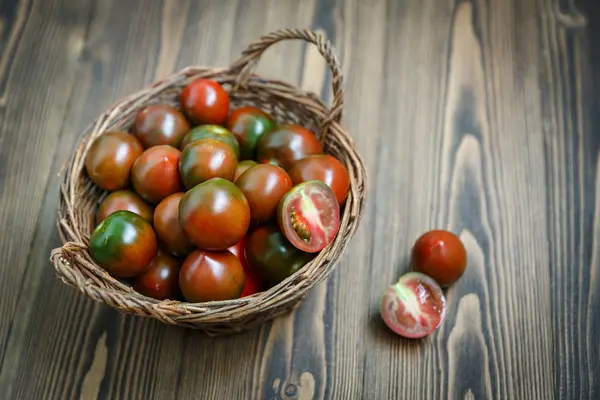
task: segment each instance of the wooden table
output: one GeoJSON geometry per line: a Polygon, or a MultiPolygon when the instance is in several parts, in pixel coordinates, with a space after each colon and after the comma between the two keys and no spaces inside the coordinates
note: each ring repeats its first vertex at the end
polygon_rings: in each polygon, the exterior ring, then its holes
{"type": "MultiPolygon", "coordinates": [[[[600,78],[600,7],[595,0],[490,0],[486,1],[352,0],[167,1],[151,0],[0,0],[0,317],[0,399],[134,398],[147,399],[222,399],[285,398],[380,399],[503,398],[507,399],[600,398],[600,78]],[[335,43],[346,77],[344,123],[367,163],[370,181],[369,203],[360,228],[332,277],[312,291],[296,312],[252,331],[226,338],[213,338],[150,320],[128,316],[88,299],[56,279],[48,255],[60,242],[55,227],[58,192],[57,171],[85,126],[116,100],[190,64],[228,66],[250,41],[278,28],[309,27],[324,32],[335,43]],[[469,250],[469,266],[464,278],[447,292],[448,317],[436,334],[422,341],[409,341],[393,335],[380,321],[376,304],[382,289],[406,271],[409,249],[418,235],[431,228],[445,228],[458,232],[469,250]]],[[[316,50],[288,41],[269,50],[257,69],[261,74],[293,82],[330,98],[330,76],[316,50]]]]}

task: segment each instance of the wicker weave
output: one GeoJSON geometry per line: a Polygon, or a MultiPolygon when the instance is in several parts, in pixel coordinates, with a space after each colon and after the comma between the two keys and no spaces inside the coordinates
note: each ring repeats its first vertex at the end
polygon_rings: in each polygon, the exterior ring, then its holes
{"type": "Polygon", "coordinates": [[[281,30],[265,36],[250,45],[230,68],[224,69],[189,67],[147,88],[119,101],[102,114],[83,134],[75,150],[61,170],[62,178],[58,219],[58,229],[63,245],[51,252],[51,260],[59,277],[67,284],[78,289],[91,299],[105,303],[126,313],[155,318],[166,323],[199,329],[210,335],[226,334],[248,329],[289,311],[297,305],[310,289],[324,280],[332,271],[358,226],[364,206],[367,189],[367,177],[363,162],[350,137],[340,124],[343,106],[341,69],[330,42],[325,37],[308,30],[281,30]],[[310,262],[290,277],[266,291],[240,299],[197,304],[174,301],[161,301],[146,297],[136,292],[128,285],[112,277],[94,262],[88,250],[89,238],[94,227],[94,217],[97,207],[107,193],[92,183],[85,173],[85,158],[92,141],[107,130],[118,129],[129,130],[139,110],[148,104],[167,103],[179,108],[178,97],[184,86],[198,78],[211,78],[222,84],[229,93],[232,107],[243,105],[255,105],[271,113],[277,121],[298,123],[317,133],[323,142],[325,152],[335,155],[346,165],[350,173],[350,193],[343,207],[340,230],[334,241],[324,249],[310,262]],[[286,82],[262,78],[252,72],[262,53],[272,44],[286,39],[299,39],[315,44],[332,70],[333,99],[330,111],[315,94],[305,92],[286,82]]]}

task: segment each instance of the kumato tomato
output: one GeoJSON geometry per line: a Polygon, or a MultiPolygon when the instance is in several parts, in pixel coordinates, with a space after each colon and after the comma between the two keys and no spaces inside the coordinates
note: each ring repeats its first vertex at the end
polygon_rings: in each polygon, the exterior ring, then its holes
{"type": "Polygon", "coordinates": [[[237,158],[230,146],[219,140],[213,139],[202,139],[190,143],[185,148],[181,156],[179,167],[179,171],[182,179],[186,187],[190,189],[199,184],[213,178],[217,177],[232,181],[234,177],[237,165],[237,158]]]}
{"type": "Polygon", "coordinates": [[[311,253],[318,252],[331,243],[339,230],[340,222],[340,214],[339,205],[334,193],[324,182],[313,180],[296,185],[281,198],[278,208],[278,222],[281,230],[289,241],[300,250],[311,253]]]}
{"type": "Polygon", "coordinates": [[[458,236],[451,232],[444,230],[432,230],[419,237],[413,246],[411,258],[411,264],[414,271],[421,272],[431,277],[443,287],[448,287],[457,281],[465,272],[467,265],[467,252],[462,242],[458,236]]]}
{"type": "Polygon", "coordinates": [[[131,211],[139,215],[152,224],[153,218],[153,208],[148,204],[136,193],[130,190],[119,190],[110,193],[100,204],[96,213],[96,224],[98,224],[115,211],[124,210],[131,211]]]}
{"type": "Polygon", "coordinates": [[[283,168],[287,170],[297,161],[312,154],[322,154],[322,145],[314,134],[314,133],[296,124],[288,124],[279,126],[262,136],[258,143],[257,150],[257,159],[261,162],[273,159],[283,168]]]}
{"type": "Polygon", "coordinates": [[[234,109],[229,116],[226,123],[227,129],[235,135],[240,146],[240,160],[254,159],[256,154],[256,147],[259,140],[263,135],[271,130],[275,127],[275,121],[270,115],[258,108],[253,106],[246,106],[234,109]]]}
{"type": "Polygon", "coordinates": [[[245,255],[245,251],[247,240],[247,235],[244,238],[233,246],[227,250],[232,253],[239,259],[242,264],[246,278],[243,290],[240,297],[244,297],[252,295],[258,293],[262,290],[262,284],[260,275],[252,268],[249,265],[246,259],[245,255]]]}
{"type": "Polygon", "coordinates": [[[215,81],[208,79],[197,79],[186,86],[183,90],[180,97],[180,104],[184,112],[196,125],[205,124],[210,124],[223,125],[226,121],[229,111],[229,95],[221,85],[215,81]]]}
{"type": "Polygon", "coordinates": [[[273,219],[276,215],[277,208],[279,201],[283,196],[287,192],[292,188],[292,182],[290,177],[282,168],[268,164],[260,164],[250,168],[239,177],[235,184],[242,190],[249,203],[251,212],[251,220],[254,222],[263,223],[273,219]]]}
{"type": "Polygon", "coordinates": [[[181,199],[179,206],[179,217],[182,228],[189,239],[202,250],[225,250],[237,243],[246,235],[250,222],[250,209],[248,201],[240,189],[233,183],[221,178],[213,178],[190,189],[181,199]]]}
{"type": "Polygon", "coordinates": [[[191,128],[185,117],[180,111],[173,107],[165,104],[155,104],[144,108],[137,114],[134,126],[134,130],[135,134],[145,148],[161,145],[167,145],[178,148],[182,140],[191,128]]]}
{"type": "Polygon", "coordinates": [[[101,222],[94,230],[90,238],[90,254],[95,261],[113,276],[120,278],[126,278],[133,277],[145,271],[158,251],[158,245],[156,235],[150,224],[140,216],[130,211],[121,210],[113,213],[101,222]]]}
{"type": "Polygon", "coordinates": [[[229,145],[235,153],[237,158],[239,158],[240,150],[238,142],[234,135],[225,128],[217,125],[201,125],[191,130],[185,137],[181,144],[180,149],[183,151],[188,144],[197,140],[209,138],[219,140],[229,145]]]}
{"type": "Polygon", "coordinates": [[[294,163],[288,171],[294,185],[311,180],[319,180],[324,182],[332,189],[335,194],[339,204],[343,204],[347,196],[350,185],[349,173],[347,169],[338,159],[331,155],[325,154],[317,154],[308,156],[294,163]]]}
{"type": "Polygon", "coordinates": [[[181,226],[179,219],[179,207],[180,201],[184,194],[182,191],[171,195],[162,200],[156,207],[154,214],[154,228],[162,246],[167,252],[179,257],[183,257],[189,254],[195,247],[185,234],[181,226]]]}
{"type": "Polygon", "coordinates": [[[240,176],[247,170],[252,167],[257,165],[259,164],[255,161],[251,160],[245,160],[238,163],[236,169],[233,182],[235,183],[240,176]]]}
{"type": "Polygon", "coordinates": [[[196,250],[189,255],[185,260],[181,269],[179,277],[179,284],[184,297],[189,302],[196,303],[214,301],[218,301],[234,299],[240,297],[245,283],[245,276],[242,264],[236,256],[228,251],[212,251],[196,250]]]}
{"type": "Polygon", "coordinates": [[[386,325],[396,333],[407,338],[422,338],[434,332],[444,319],[446,311],[446,301],[441,288],[433,279],[423,273],[411,272],[402,276],[397,283],[388,287],[383,294],[380,303],[380,314],[386,325]]]}
{"type": "Polygon", "coordinates": [[[110,131],[104,133],[96,139],[94,141],[88,151],[85,164],[87,174],[92,181],[104,190],[113,191],[125,188],[129,185],[131,171],[134,161],[143,153],[143,147],[139,140],[134,136],[126,132],[118,131],[110,131]]]}
{"type": "Polygon", "coordinates": [[[261,275],[264,280],[272,284],[277,284],[293,274],[309,262],[314,256],[298,249],[291,244],[280,231],[276,225],[267,225],[256,228],[248,237],[245,251],[245,255],[250,267],[261,275]]]}
{"type": "Polygon", "coordinates": [[[179,281],[179,273],[181,265],[180,261],[166,253],[160,251],[152,261],[147,269],[141,274],[135,277],[133,287],[137,292],[146,296],[160,300],[170,299],[175,300],[180,298],[179,281]]]}
{"type": "Polygon", "coordinates": [[[152,204],[156,204],[166,197],[177,192],[183,191],[184,187],[179,172],[179,163],[181,154],[179,150],[166,144],[149,148],[136,160],[133,166],[131,179],[134,188],[137,193],[148,202],[152,204]]]}

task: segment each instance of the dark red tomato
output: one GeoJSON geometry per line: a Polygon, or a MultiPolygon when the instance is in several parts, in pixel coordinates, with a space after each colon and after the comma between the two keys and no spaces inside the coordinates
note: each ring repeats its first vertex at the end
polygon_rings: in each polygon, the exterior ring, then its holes
{"type": "Polygon", "coordinates": [[[132,181],[135,191],[143,198],[150,203],[155,204],[171,194],[185,190],[180,177],[179,170],[179,163],[181,154],[179,150],[173,147],[165,145],[148,148],[135,162],[132,169],[132,181]]]}
{"type": "Polygon", "coordinates": [[[183,138],[190,129],[190,127],[184,115],[174,107],[164,104],[157,104],[146,107],[137,114],[134,126],[134,130],[136,135],[145,148],[161,145],[167,145],[178,148],[183,138]]]}
{"type": "Polygon", "coordinates": [[[441,288],[435,281],[428,276],[417,272],[409,272],[401,277],[397,283],[388,287],[381,298],[380,305],[380,314],[386,325],[396,333],[407,338],[422,338],[432,333],[439,327],[445,316],[446,310],[446,301],[441,288]]]}
{"type": "Polygon", "coordinates": [[[243,268],[241,263],[235,255],[228,251],[212,251],[196,250],[189,255],[185,260],[181,269],[179,277],[179,284],[184,297],[189,302],[196,303],[212,301],[219,301],[239,298],[242,292],[245,282],[245,277],[243,268]]]}
{"type": "Polygon", "coordinates": [[[143,295],[160,300],[170,299],[173,300],[180,298],[179,281],[179,273],[181,265],[180,261],[166,253],[160,251],[152,261],[148,269],[135,278],[133,286],[134,290],[143,295]]]}
{"type": "Polygon", "coordinates": [[[254,159],[256,154],[256,147],[259,140],[263,135],[271,130],[275,127],[275,121],[270,115],[258,108],[253,106],[245,106],[232,111],[226,122],[227,129],[235,135],[240,146],[240,160],[254,159]]]}
{"type": "Polygon", "coordinates": [[[240,151],[238,142],[234,135],[225,128],[217,125],[202,125],[195,128],[187,134],[181,144],[180,149],[183,151],[188,144],[197,140],[210,138],[222,141],[230,146],[238,158],[240,151]]]}
{"type": "Polygon", "coordinates": [[[221,178],[213,178],[190,189],[181,199],[179,207],[179,217],[181,225],[188,238],[201,249],[208,250],[225,250],[241,240],[247,232],[250,222],[250,209],[248,201],[240,189],[231,182],[221,178]]]}
{"type": "Polygon", "coordinates": [[[318,252],[328,245],[335,237],[340,227],[340,218],[339,205],[334,193],[324,182],[313,180],[295,186],[281,198],[278,208],[278,220],[280,228],[288,240],[299,249],[311,253],[318,252]]]}
{"type": "Polygon", "coordinates": [[[273,159],[283,168],[287,170],[297,161],[309,155],[322,153],[322,146],[314,133],[296,124],[288,124],[286,125],[281,125],[262,136],[257,147],[257,159],[261,162],[273,159]]]}
{"type": "Polygon", "coordinates": [[[291,244],[280,231],[276,225],[260,226],[249,235],[245,251],[245,255],[250,267],[259,273],[264,280],[272,284],[279,283],[297,271],[309,262],[313,256],[298,249],[291,244]]]}
{"type": "Polygon", "coordinates": [[[112,191],[125,188],[129,185],[131,169],[135,160],[143,153],[143,147],[139,140],[134,136],[128,133],[119,131],[109,131],[98,137],[92,144],[87,154],[85,163],[86,171],[91,180],[104,190],[112,191]]]}
{"type": "Polygon", "coordinates": [[[213,178],[218,177],[231,181],[234,177],[237,165],[237,158],[230,146],[221,141],[214,139],[202,139],[193,142],[186,146],[182,154],[179,166],[180,175],[186,187],[190,189],[199,184],[213,178]]]}
{"type": "Polygon", "coordinates": [[[257,293],[262,290],[262,284],[261,279],[258,273],[251,268],[248,263],[245,256],[245,249],[247,241],[247,235],[244,238],[233,246],[228,249],[232,253],[239,259],[242,264],[246,278],[243,290],[240,297],[244,297],[252,295],[257,293]]]}
{"type": "Polygon", "coordinates": [[[251,160],[245,160],[238,163],[236,169],[233,182],[235,183],[240,176],[247,170],[252,167],[257,165],[259,164],[255,161],[251,160]]]}
{"type": "Polygon", "coordinates": [[[183,90],[180,97],[180,103],[184,112],[196,125],[203,124],[210,124],[223,125],[226,121],[229,111],[229,95],[221,85],[215,81],[208,79],[197,79],[186,86],[183,90]]]}
{"type": "Polygon", "coordinates": [[[152,224],[153,216],[153,208],[145,202],[141,197],[134,192],[129,190],[119,190],[109,194],[101,203],[96,213],[96,224],[98,224],[112,213],[119,210],[126,210],[131,211],[139,215],[152,224]]]}
{"type": "Polygon", "coordinates": [[[415,271],[421,272],[431,277],[435,280],[443,287],[449,286],[456,282],[464,273],[467,265],[467,252],[462,242],[458,236],[451,232],[444,230],[432,230],[419,237],[413,246],[411,259],[412,269],[415,271]]]}
{"type": "Polygon", "coordinates": [[[130,211],[121,210],[113,213],[106,218],[94,229],[90,238],[90,254],[97,263],[113,276],[120,278],[126,278],[133,277],[145,271],[158,251],[158,245],[156,235],[150,224],[140,216],[130,211]]]}
{"type": "Polygon", "coordinates": [[[171,195],[162,200],[156,207],[154,214],[154,228],[158,237],[160,240],[164,249],[174,255],[180,257],[188,255],[195,247],[187,237],[182,228],[179,219],[179,207],[180,201],[184,194],[182,191],[171,195]]]}
{"type": "Polygon", "coordinates": [[[292,188],[292,182],[290,177],[282,168],[268,164],[260,164],[250,168],[239,177],[235,184],[242,190],[250,205],[251,215],[252,222],[264,223],[275,217],[278,204],[283,195],[292,188]]]}
{"type": "Polygon", "coordinates": [[[294,185],[311,180],[319,180],[324,182],[332,189],[335,194],[339,204],[343,204],[347,196],[350,185],[349,173],[346,167],[335,157],[327,154],[309,155],[293,164],[289,171],[290,176],[294,185]]]}

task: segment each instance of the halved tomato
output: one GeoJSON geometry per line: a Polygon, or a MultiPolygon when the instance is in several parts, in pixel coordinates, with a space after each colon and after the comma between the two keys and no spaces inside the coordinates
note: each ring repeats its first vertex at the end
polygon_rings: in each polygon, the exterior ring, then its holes
{"type": "Polygon", "coordinates": [[[278,222],[281,230],[289,241],[297,248],[303,251],[311,253],[318,252],[331,243],[339,230],[340,222],[340,215],[339,204],[334,193],[328,185],[321,181],[311,180],[295,186],[281,198],[278,207],[278,222]]]}
{"type": "Polygon", "coordinates": [[[446,310],[446,301],[441,288],[430,276],[417,272],[409,272],[400,277],[397,283],[389,286],[384,293],[380,302],[380,314],[386,325],[396,333],[407,338],[422,338],[432,333],[438,328],[445,316],[446,310]]]}

